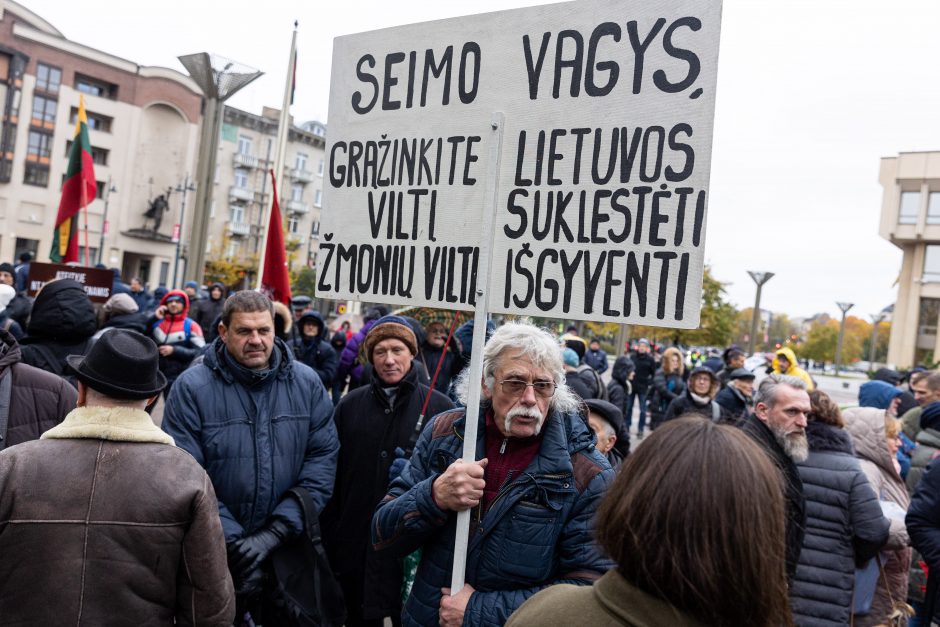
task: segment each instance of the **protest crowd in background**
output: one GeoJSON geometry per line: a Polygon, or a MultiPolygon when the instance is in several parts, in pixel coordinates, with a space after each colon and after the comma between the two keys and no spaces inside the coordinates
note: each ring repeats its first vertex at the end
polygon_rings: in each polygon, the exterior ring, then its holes
{"type": "MultiPolygon", "coordinates": [[[[322,624],[497,625],[583,624],[583,615],[625,624],[924,625],[935,614],[940,555],[940,471],[929,463],[940,451],[940,374],[920,367],[906,374],[883,369],[861,386],[857,404],[841,408],[816,387],[792,349],[784,348],[756,363],[737,346],[699,354],[639,338],[629,341],[620,357],[605,354],[598,338],[583,338],[574,324],[555,335],[524,321],[502,318],[487,323],[482,382],[468,380],[473,318],[453,312],[368,306],[360,316],[324,315],[303,295],[287,307],[253,291],[230,291],[222,284],[149,292],[134,278],[126,286],[116,273],[114,293],[104,305],[91,303],[80,284],[68,279],[50,282],[33,298],[15,289],[17,270],[5,263],[0,268],[1,317],[0,404],[5,450],[0,456],[3,521],[2,606],[26,622],[41,623],[53,612],[94,616],[113,601],[100,588],[107,576],[62,589],[53,606],[29,605],[30,587],[52,580],[54,569],[25,569],[34,545],[54,565],[70,558],[72,531],[50,537],[36,521],[54,518],[65,492],[80,493],[98,457],[115,441],[152,469],[171,462],[164,502],[137,494],[149,519],[121,509],[127,477],[101,476],[96,494],[80,496],[94,505],[107,494],[113,520],[186,520],[191,532],[158,541],[143,533],[123,561],[146,563],[173,541],[185,550],[148,576],[131,568],[108,587],[131,608],[161,616],[203,615],[209,624],[292,624],[291,612],[319,613],[322,624]],[[456,511],[472,511],[466,585],[458,595],[449,595],[456,511]],[[462,429],[469,418],[478,419],[477,463],[462,463],[462,429]],[[48,472],[60,472],[61,490],[46,487],[40,500],[23,497],[48,472]],[[481,385],[481,413],[467,417],[465,404],[471,385],[481,385]],[[131,369],[107,367],[118,355],[141,362],[131,369]],[[206,597],[184,603],[182,592],[195,584],[206,597]],[[137,585],[163,586],[162,596],[140,595],[137,585]],[[682,559],[682,578],[662,564],[682,559]],[[322,587],[318,603],[303,594],[322,587]]],[[[106,526],[92,527],[83,563],[119,559],[94,544],[108,541],[106,526]]]]}

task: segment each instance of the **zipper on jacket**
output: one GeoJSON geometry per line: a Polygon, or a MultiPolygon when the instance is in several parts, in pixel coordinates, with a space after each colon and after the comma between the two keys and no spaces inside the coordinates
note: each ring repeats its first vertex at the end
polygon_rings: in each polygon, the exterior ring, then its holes
{"type": "Polygon", "coordinates": [[[499,454],[502,455],[504,454],[508,443],[508,438],[504,438],[502,442],[499,450],[499,454]]]}

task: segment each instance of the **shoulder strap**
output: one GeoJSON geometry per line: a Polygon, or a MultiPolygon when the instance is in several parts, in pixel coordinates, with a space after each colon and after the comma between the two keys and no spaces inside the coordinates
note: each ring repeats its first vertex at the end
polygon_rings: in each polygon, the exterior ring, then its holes
{"type": "Polygon", "coordinates": [[[318,552],[322,551],[322,545],[320,542],[320,535],[319,514],[314,503],[311,495],[307,490],[299,487],[294,487],[287,491],[292,494],[299,502],[303,516],[308,536],[315,545],[319,545],[318,552]]]}
{"type": "Polygon", "coordinates": [[[0,377],[0,450],[6,447],[7,441],[7,432],[10,410],[12,383],[12,377],[13,375],[12,368],[8,368],[4,376],[0,377]]]}
{"type": "Polygon", "coordinates": [[[710,403],[711,407],[712,419],[713,422],[718,422],[720,419],[721,411],[719,406],[713,399],[710,403]]]}

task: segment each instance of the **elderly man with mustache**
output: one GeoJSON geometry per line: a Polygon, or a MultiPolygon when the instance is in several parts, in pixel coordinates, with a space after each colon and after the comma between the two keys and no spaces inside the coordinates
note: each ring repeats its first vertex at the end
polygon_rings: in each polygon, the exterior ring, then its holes
{"type": "Polygon", "coordinates": [[[548,332],[525,322],[503,324],[484,347],[483,381],[470,381],[466,370],[458,382],[458,393],[465,402],[471,385],[481,385],[483,401],[479,412],[476,463],[461,461],[466,409],[459,409],[437,415],[423,432],[410,461],[375,514],[372,527],[374,548],[395,555],[405,555],[420,547],[423,551],[414,586],[402,613],[402,625],[503,625],[515,609],[540,589],[559,582],[589,585],[614,565],[599,552],[592,536],[595,509],[614,473],[606,459],[595,450],[595,436],[580,413],[580,402],[564,385],[564,370],[558,344],[548,332]],[[465,587],[453,597],[449,591],[457,512],[472,509],[465,587]]]}

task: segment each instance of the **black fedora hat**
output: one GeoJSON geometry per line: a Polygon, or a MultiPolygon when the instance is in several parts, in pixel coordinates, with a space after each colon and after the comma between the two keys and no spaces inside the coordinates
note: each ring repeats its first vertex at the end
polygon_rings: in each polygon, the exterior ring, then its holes
{"type": "Polygon", "coordinates": [[[105,332],[85,355],[69,355],[66,360],[75,372],[78,380],[93,389],[114,399],[143,400],[159,394],[166,387],[166,379],[158,368],[158,351],[154,341],[139,333],[122,329],[116,329],[105,332]]]}

